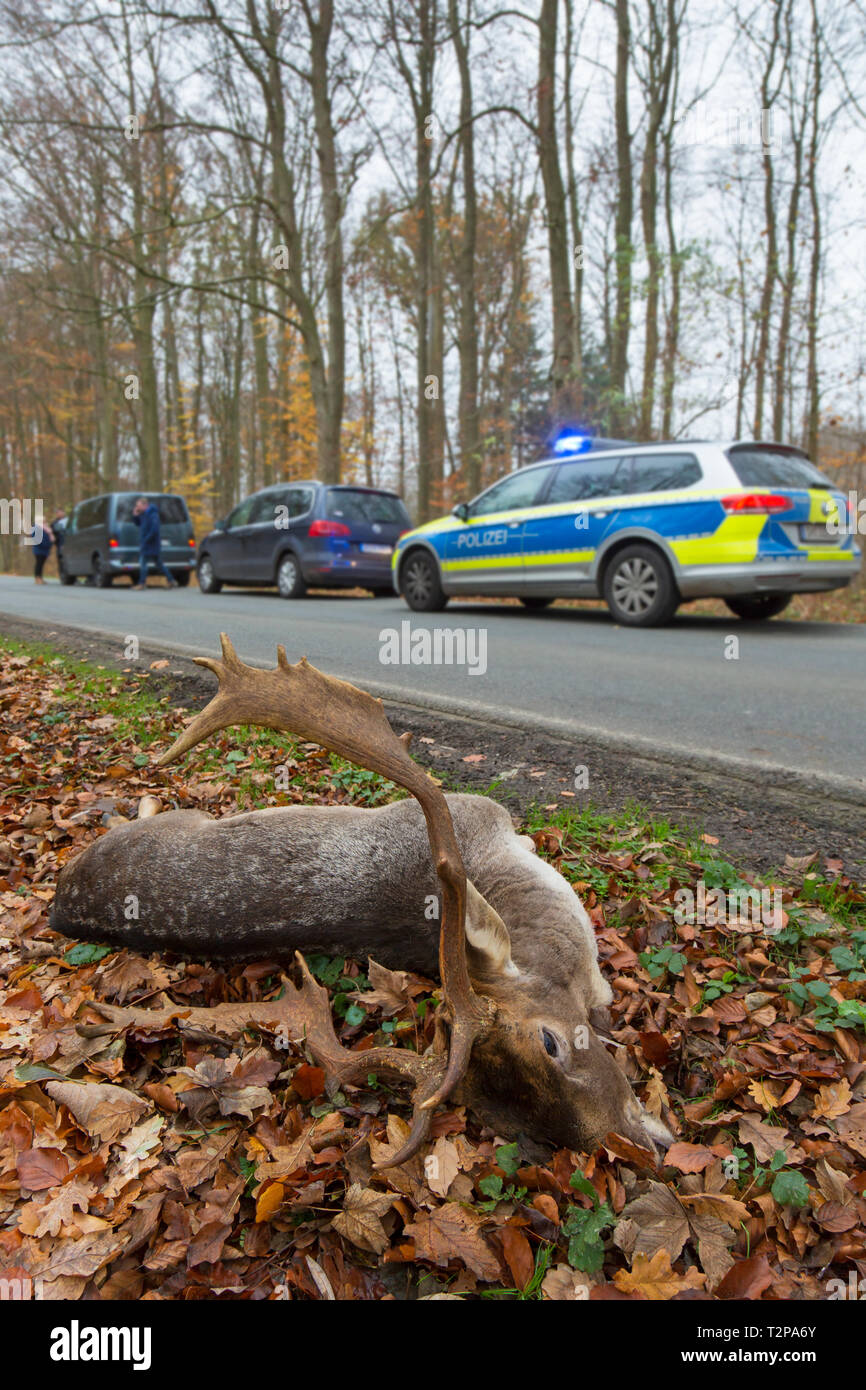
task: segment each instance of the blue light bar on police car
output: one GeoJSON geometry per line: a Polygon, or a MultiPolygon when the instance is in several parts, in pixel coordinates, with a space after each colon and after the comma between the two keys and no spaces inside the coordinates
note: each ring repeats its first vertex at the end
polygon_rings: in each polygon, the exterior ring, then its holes
{"type": "Polygon", "coordinates": [[[565,453],[572,454],[585,452],[591,448],[592,441],[590,436],[571,432],[562,434],[554,442],[553,447],[554,453],[565,453]]]}

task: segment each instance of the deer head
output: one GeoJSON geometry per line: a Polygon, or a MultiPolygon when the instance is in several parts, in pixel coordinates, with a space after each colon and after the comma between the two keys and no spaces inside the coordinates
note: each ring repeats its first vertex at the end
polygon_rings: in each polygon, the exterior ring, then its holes
{"type": "Polygon", "coordinates": [[[258,670],[240,662],[227,636],[221,635],[222,659],[195,658],[218,676],[219,691],[158,761],[165,766],[217,731],[233,725],[256,725],[293,733],[385,777],[408,790],[421,805],[442,899],[439,957],[443,993],[433,1046],[423,1057],[405,1048],[383,1047],[356,1053],[341,1046],[334,1033],[327,994],[311,977],[301,957],[302,986],[288,985],[281,999],[271,1004],[225,1005],[207,1009],[128,1010],[100,1004],[99,1010],[115,1020],[156,1022],[174,1017],[214,1032],[239,1032],[248,1022],[285,1030],[295,1039],[302,1039],[335,1083],[362,1083],[370,1072],[413,1083],[414,1118],[407,1143],[388,1163],[402,1163],[425,1142],[436,1105],[454,1093],[500,1133],[576,1148],[593,1148],[612,1130],[653,1151],[653,1140],[670,1141],[667,1131],[643,1112],[622,1072],[591,1025],[586,1003],[569,980],[551,980],[545,989],[531,988],[512,963],[508,929],[493,908],[467,878],[446,798],[436,783],[408,755],[409,734],[397,737],[386,718],[381,701],[301,661],[291,666],[281,646],[274,670],[258,670]]]}

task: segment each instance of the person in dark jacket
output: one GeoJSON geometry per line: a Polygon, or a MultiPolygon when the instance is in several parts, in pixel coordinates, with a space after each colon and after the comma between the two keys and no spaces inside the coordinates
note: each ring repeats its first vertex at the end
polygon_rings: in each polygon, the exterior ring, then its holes
{"type": "Polygon", "coordinates": [[[170,588],[178,588],[177,583],[163,562],[161,552],[161,532],[159,511],[155,503],[146,497],[140,497],[134,505],[132,519],[140,529],[140,570],[137,588],[142,590],[147,588],[148,567],[152,565],[165,577],[170,588]]]}
{"type": "Polygon", "coordinates": [[[37,584],[45,584],[42,576],[45,564],[54,543],[54,536],[51,528],[45,521],[42,524],[33,528],[30,533],[35,539],[33,546],[34,564],[35,570],[34,579],[37,584]]]}

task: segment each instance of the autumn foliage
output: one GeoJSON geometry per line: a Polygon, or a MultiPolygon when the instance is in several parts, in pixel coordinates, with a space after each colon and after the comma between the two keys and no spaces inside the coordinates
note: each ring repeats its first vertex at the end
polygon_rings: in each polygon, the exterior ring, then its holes
{"type": "MultiPolygon", "coordinates": [[[[156,773],[146,749],[181,725],[182,714],[147,689],[161,672],[86,675],[45,652],[3,652],[0,821],[0,1278],[40,1281],[43,1298],[370,1299],[417,1297],[594,1299],[827,1298],[828,1280],[862,1272],[866,1258],[866,1121],[862,891],[835,861],[790,860],[781,939],[746,921],[675,923],[675,893],[709,871],[677,842],[643,838],[637,851],[619,852],[602,836],[579,844],[556,826],[536,832],[537,845],[577,884],[596,926],[603,966],[614,988],[613,1035],[643,1103],[675,1128],[677,1140],[657,1168],[645,1152],[613,1138],[595,1153],[525,1154],[519,1145],[486,1131],[458,1104],[438,1112],[428,1149],[398,1168],[374,1169],[406,1137],[407,1098],[377,1081],[333,1095],[320,1068],[279,1037],[249,1032],[233,1041],[172,1025],[113,1025],[98,1010],[101,1002],[189,1006],[270,998],[282,988],[278,962],[229,967],[77,944],[50,932],[47,921],[57,869],[151,793],[167,803],[229,813],[265,787],[250,746],[222,736],[198,771],[156,773]],[[807,885],[819,874],[828,891],[820,904],[807,885]]],[[[427,1046],[436,982],[363,962],[310,957],[311,967],[332,992],[335,1018],[345,1046],[427,1046]]],[[[292,786],[275,800],[371,800],[392,793],[371,781],[354,783],[309,744],[291,748],[292,786]]]]}

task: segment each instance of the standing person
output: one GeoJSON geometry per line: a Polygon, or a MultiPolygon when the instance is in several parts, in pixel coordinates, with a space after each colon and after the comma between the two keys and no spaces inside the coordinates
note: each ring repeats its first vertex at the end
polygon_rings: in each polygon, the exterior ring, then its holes
{"type": "Polygon", "coordinates": [[[134,505],[132,519],[140,529],[140,571],[137,589],[144,590],[147,586],[148,567],[151,563],[166,579],[170,588],[179,587],[162,560],[161,549],[161,529],[159,512],[155,502],[145,497],[139,497],[134,505]]]}
{"type": "Polygon", "coordinates": [[[36,526],[31,529],[30,535],[37,538],[33,546],[34,564],[35,570],[34,579],[36,584],[45,584],[42,576],[46,560],[50,554],[54,538],[51,527],[45,523],[40,526],[36,526]]]}
{"type": "Polygon", "coordinates": [[[58,508],[52,520],[51,527],[57,552],[57,559],[58,573],[62,578],[62,551],[67,521],[66,514],[63,508],[58,508]]]}

